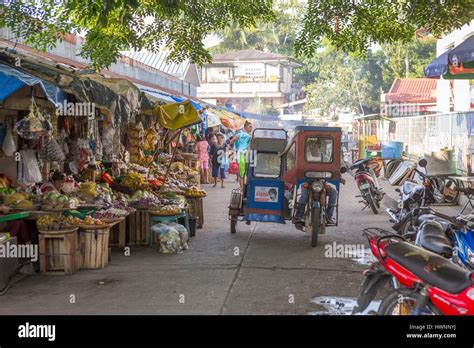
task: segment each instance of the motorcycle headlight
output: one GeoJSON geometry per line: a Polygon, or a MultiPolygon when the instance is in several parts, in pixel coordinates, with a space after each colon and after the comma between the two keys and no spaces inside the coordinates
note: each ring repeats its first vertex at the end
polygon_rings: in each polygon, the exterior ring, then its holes
{"type": "Polygon", "coordinates": [[[466,253],[467,259],[471,266],[474,266],[474,254],[470,249],[466,247],[466,253]]]}
{"type": "Polygon", "coordinates": [[[323,187],[323,183],[320,181],[317,181],[313,182],[311,187],[312,187],[313,192],[318,193],[322,191],[323,187]]]}

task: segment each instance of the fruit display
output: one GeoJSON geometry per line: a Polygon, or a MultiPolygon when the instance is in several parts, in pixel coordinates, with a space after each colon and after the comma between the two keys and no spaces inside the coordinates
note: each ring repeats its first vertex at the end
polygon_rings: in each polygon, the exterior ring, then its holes
{"type": "Polygon", "coordinates": [[[110,208],[108,209],[102,210],[94,212],[93,217],[97,219],[108,220],[113,219],[117,219],[128,216],[128,211],[126,210],[118,209],[114,208],[110,208]]]}
{"type": "Polygon", "coordinates": [[[95,225],[99,226],[101,225],[105,225],[105,222],[104,222],[100,219],[95,218],[91,216],[86,216],[84,220],[81,221],[80,225],[94,226],[95,225]]]}
{"type": "Polygon", "coordinates": [[[131,171],[127,173],[122,182],[123,186],[124,185],[133,191],[141,190],[147,186],[146,181],[143,175],[142,175],[137,172],[131,171]]]}
{"type": "Polygon", "coordinates": [[[134,208],[129,206],[127,201],[125,197],[121,196],[120,195],[117,199],[110,203],[103,206],[107,209],[113,208],[128,212],[127,213],[127,214],[135,212],[137,210],[134,208]]]}
{"type": "Polygon", "coordinates": [[[47,215],[43,215],[38,218],[37,222],[37,226],[39,230],[46,231],[56,231],[72,229],[77,225],[82,223],[82,220],[71,216],[67,217],[47,215]]]}
{"type": "Polygon", "coordinates": [[[181,212],[181,209],[176,205],[166,205],[154,210],[151,211],[153,214],[166,216],[171,215],[175,215],[181,212]]]}
{"type": "Polygon", "coordinates": [[[197,186],[194,186],[187,190],[186,190],[185,194],[187,197],[200,198],[205,197],[207,196],[207,192],[204,190],[199,189],[197,186]]]}
{"type": "Polygon", "coordinates": [[[144,138],[144,150],[147,151],[151,151],[155,150],[155,148],[158,142],[158,133],[153,128],[149,128],[145,131],[144,138]]]}
{"type": "Polygon", "coordinates": [[[9,207],[13,209],[19,209],[23,210],[28,209],[33,209],[37,208],[33,203],[28,195],[14,192],[16,193],[14,193],[4,196],[4,204],[9,207]]]}
{"type": "Polygon", "coordinates": [[[140,162],[144,156],[143,152],[144,142],[144,132],[143,127],[141,123],[137,124],[131,124],[128,131],[128,150],[130,154],[130,162],[135,163],[140,163],[140,162]]]}
{"type": "Polygon", "coordinates": [[[79,202],[76,198],[70,198],[64,195],[62,195],[56,192],[50,192],[43,195],[42,210],[55,210],[68,209],[72,209],[76,208],[79,202]]]}
{"type": "Polygon", "coordinates": [[[90,197],[95,198],[97,195],[97,185],[95,182],[89,181],[87,181],[80,184],[80,189],[79,191],[81,195],[87,198],[88,197],[90,197]]]}

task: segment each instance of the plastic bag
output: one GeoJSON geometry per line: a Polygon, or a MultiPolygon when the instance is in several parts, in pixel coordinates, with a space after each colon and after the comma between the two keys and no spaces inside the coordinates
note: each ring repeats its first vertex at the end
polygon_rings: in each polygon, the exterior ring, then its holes
{"type": "Polygon", "coordinates": [[[183,250],[180,233],[174,228],[166,224],[161,223],[151,226],[151,230],[158,233],[159,247],[159,252],[165,254],[174,254],[181,253],[183,250]]]}
{"type": "Polygon", "coordinates": [[[189,237],[188,231],[187,231],[186,227],[182,225],[175,222],[170,221],[163,223],[175,229],[179,233],[181,240],[181,246],[183,250],[187,250],[188,248],[188,244],[187,244],[189,237]]]}
{"type": "Polygon", "coordinates": [[[234,162],[230,163],[228,171],[229,174],[238,174],[239,172],[239,167],[237,162],[234,162]]]}
{"type": "Polygon", "coordinates": [[[46,146],[46,158],[51,161],[63,161],[67,158],[66,157],[63,152],[57,141],[54,138],[50,139],[46,146]]]}
{"type": "Polygon", "coordinates": [[[37,183],[42,181],[42,176],[39,168],[37,159],[35,153],[35,151],[30,149],[31,150],[23,150],[20,152],[22,160],[22,176],[21,180],[24,184],[28,185],[32,183],[37,183]]]}
{"type": "Polygon", "coordinates": [[[5,137],[2,147],[3,152],[8,156],[12,156],[16,151],[16,146],[13,134],[11,130],[9,129],[5,137]]]}
{"type": "Polygon", "coordinates": [[[104,127],[102,138],[102,143],[105,154],[109,155],[113,153],[115,131],[115,128],[111,125],[104,127]]]}

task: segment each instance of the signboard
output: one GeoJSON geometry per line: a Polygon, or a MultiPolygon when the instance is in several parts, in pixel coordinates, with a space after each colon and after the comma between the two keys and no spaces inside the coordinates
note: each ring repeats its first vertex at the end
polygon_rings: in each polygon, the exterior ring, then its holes
{"type": "Polygon", "coordinates": [[[256,202],[277,203],[278,201],[278,194],[279,188],[277,187],[270,187],[256,186],[255,189],[255,194],[254,201],[256,202]]]}

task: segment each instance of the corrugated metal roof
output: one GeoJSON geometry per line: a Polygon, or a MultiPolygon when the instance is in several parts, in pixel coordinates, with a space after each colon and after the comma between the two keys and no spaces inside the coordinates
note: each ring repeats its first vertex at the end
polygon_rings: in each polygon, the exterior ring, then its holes
{"type": "Polygon", "coordinates": [[[222,54],[214,55],[213,58],[213,63],[220,63],[240,61],[253,61],[270,62],[272,61],[289,62],[295,66],[303,66],[293,58],[278,54],[256,50],[247,49],[249,50],[241,50],[233,51],[222,54]]]}
{"type": "Polygon", "coordinates": [[[176,77],[184,77],[185,74],[190,64],[188,60],[181,63],[177,63],[171,62],[167,60],[169,56],[170,52],[168,51],[162,51],[155,53],[144,50],[139,51],[125,51],[120,53],[139,62],[176,77]]]}
{"type": "Polygon", "coordinates": [[[436,102],[436,80],[425,78],[402,78],[404,79],[397,78],[393,83],[389,91],[385,97],[386,102],[403,102],[407,103],[436,102]]]}

